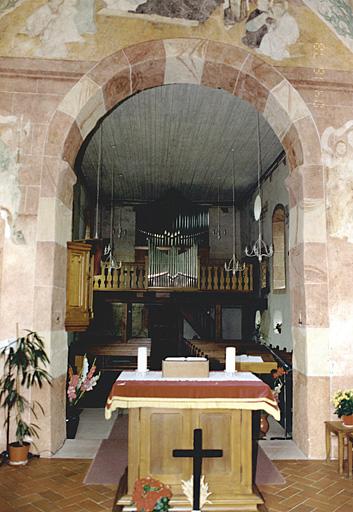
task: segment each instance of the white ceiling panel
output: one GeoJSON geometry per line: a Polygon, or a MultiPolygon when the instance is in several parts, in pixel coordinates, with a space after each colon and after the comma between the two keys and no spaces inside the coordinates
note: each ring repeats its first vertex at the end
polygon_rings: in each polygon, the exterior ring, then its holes
{"type": "MultiPolygon", "coordinates": [[[[177,84],[149,89],[135,95],[119,105],[103,121],[100,128],[94,133],[80,155],[81,169],[90,190],[95,195],[98,163],[99,132],[102,128],[102,179],[101,191],[103,196],[110,197],[112,178],[114,172],[114,197],[116,201],[136,202],[157,200],[173,187],[194,202],[217,203],[217,184],[221,184],[221,201],[232,201],[232,152],[234,148],[237,197],[243,195],[257,179],[257,113],[249,104],[223,91],[195,85],[177,84]]],[[[265,119],[260,114],[260,126],[263,173],[284,150],[265,119]]]]}

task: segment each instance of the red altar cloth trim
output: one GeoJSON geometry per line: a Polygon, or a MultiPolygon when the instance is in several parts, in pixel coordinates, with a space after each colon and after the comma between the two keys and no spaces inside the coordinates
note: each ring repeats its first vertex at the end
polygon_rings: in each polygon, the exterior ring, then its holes
{"type": "Polygon", "coordinates": [[[195,407],[249,409],[256,410],[263,409],[278,420],[280,415],[278,405],[269,386],[261,381],[208,381],[206,386],[203,381],[153,381],[117,380],[113,386],[106,404],[106,418],[110,417],[112,411],[119,407],[161,407],[190,408],[195,407]]]}
{"type": "Polygon", "coordinates": [[[248,399],[255,398],[259,399],[266,398],[270,400],[274,400],[272,392],[268,385],[260,381],[209,381],[207,383],[200,381],[149,381],[117,380],[113,385],[109,398],[114,396],[125,397],[143,397],[166,398],[183,398],[181,399],[195,398],[199,399],[206,398],[244,398],[248,399]]]}

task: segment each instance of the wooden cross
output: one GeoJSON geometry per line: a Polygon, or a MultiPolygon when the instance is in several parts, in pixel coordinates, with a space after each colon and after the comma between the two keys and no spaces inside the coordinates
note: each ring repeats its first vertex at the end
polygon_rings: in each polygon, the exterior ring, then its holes
{"type": "Polygon", "coordinates": [[[177,449],[173,450],[173,457],[193,457],[193,511],[200,511],[200,491],[202,467],[202,459],[212,457],[223,457],[223,450],[219,449],[202,449],[202,429],[194,429],[193,444],[193,449],[177,449]]]}

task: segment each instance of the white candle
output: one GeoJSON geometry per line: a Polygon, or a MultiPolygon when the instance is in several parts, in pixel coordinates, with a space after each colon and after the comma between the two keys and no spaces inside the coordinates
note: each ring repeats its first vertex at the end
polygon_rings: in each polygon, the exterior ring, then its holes
{"type": "Polygon", "coordinates": [[[142,372],[146,372],[147,370],[147,347],[138,347],[137,369],[137,371],[142,372]]]}
{"type": "Polygon", "coordinates": [[[226,350],[226,360],[225,371],[231,373],[231,372],[235,372],[235,364],[236,348],[234,347],[227,347],[226,350]]]}

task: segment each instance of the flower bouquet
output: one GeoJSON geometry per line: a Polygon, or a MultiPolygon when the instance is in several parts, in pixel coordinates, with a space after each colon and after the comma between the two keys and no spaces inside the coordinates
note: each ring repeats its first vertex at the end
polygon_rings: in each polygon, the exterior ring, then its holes
{"type": "Polygon", "coordinates": [[[83,359],[82,367],[79,373],[74,373],[72,367],[69,367],[68,374],[67,402],[66,413],[66,426],[67,438],[71,439],[75,438],[76,433],[78,426],[81,410],[77,406],[80,400],[85,393],[92,390],[100,377],[100,373],[94,375],[96,370],[95,359],[90,369],[89,364],[86,354],[83,359]]]}
{"type": "Polygon", "coordinates": [[[137,512],[165,512],[169,510],[169,501],[172,497],[172,493],[169,487],[158,481],[149,477],[136,480],[132,497],[137,509],[137,512]]]}
{"type": "Polygon", "coordinates": [[[342,391],[341,390],[337,391],[333,397],[332,402],[335,408],[335,413],[338,417],[343,419],[343,423],[347,426],[353,426],[353,389],[342,391]],[[349,419],[346,418],[349,417],[349,419]]]}

